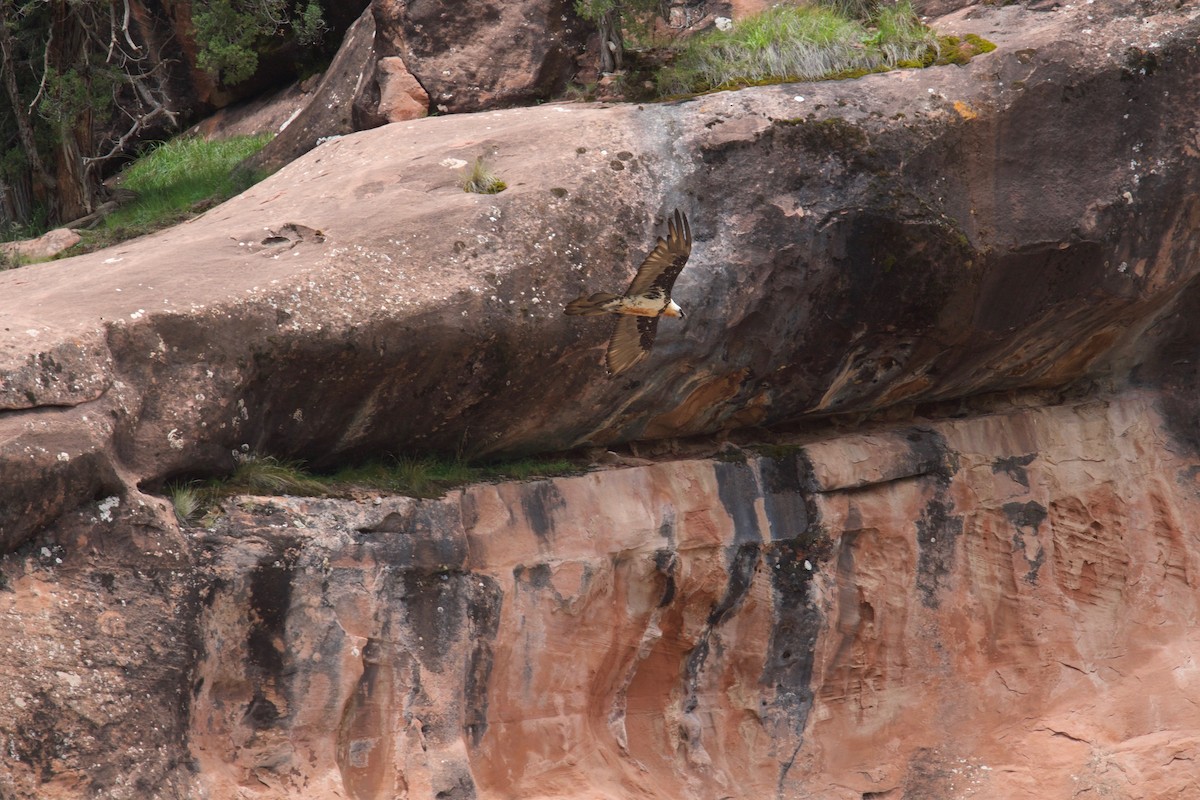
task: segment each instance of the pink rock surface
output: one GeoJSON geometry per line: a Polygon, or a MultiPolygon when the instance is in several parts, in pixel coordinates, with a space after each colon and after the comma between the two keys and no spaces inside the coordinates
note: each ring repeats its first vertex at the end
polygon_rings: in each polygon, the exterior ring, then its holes
{"type": "Polygon", "coordinates": [[[112,497],[89,505],[19,557],[5,558],[0,596],[0,733],[8,744],[0,788],[12,798],[143,797],[155,786],[162,797],[369,798],[401,797],[554,798],[1007,798],[1186,798],[1199,791],[1200,726],[1189,698],[1199,693],[1196,576],[1200,544],[1190,521],[1200,515],[1199,467],[1164,430],[1152,392],[1126,394],[955,420],[929,421],[787,448],[742,462],[685,460],[531,482],[471,486],[438,500],[238,497],[212,528],[178,529],[160,500],[112,497]],[[854,468],[862,478],[824,487],[814,476],[854,468]]]}

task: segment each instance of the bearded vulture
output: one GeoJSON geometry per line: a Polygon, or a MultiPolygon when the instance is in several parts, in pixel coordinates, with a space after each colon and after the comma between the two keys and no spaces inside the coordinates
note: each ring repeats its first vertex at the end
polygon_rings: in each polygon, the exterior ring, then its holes
{"type": "Polygon", "coordinates": [[[671,298],[672,287],[687,261],[692,248],[692,235],[686,216],[677,210],[669,221],[666,240],[660,236],[655,247],[639,268],[624,295],[600,292],[571,301],[564,309],[566,315],[619,315],[608,347],[606,360],[609,373],[614,376],[634,366],[649,353],[655,339],[659,318],[663,316],[684,318],[683,310],[671,298]]]}

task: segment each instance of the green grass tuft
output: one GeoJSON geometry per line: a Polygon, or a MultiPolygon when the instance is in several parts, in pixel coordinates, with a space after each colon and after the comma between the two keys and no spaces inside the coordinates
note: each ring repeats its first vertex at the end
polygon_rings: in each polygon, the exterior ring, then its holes
{"type": "Polygon", "coordinates": [[[866,42],[867,46],[875,49],[883,55],[884,65],[894,68],[903,62],[920,62],[931,49],[936,52],[938,45],[937,35],[922,23],[908,0],[902,0],[894,5],[881,7],[872,21],[874,32],[866,42]]]}
{"type": "Polygon", "coordinates": [[[507,184],[498,178],[486,163],[485,158],[480,155],[469,168],[464,168],[462,180],[460,184],[464,191],[483,194],[496,194],[507,189],[507,184]]]}
{"type": "Polygon", "coordinates": [[[205,503],[204,492],[193,483],[168,485],[166,490],[173,507],[176,517],[181,525],[188,525],[195,519],[202,509],[205,503]]]}
{"type": "Polygon", "coordinates": [[[83,231],[84,241],[73,253],[97,249],[178,223],[243,191],[266,176],[237,168],[241,161],[258,151],[272,138],[271,133],[209,141],[195,137],[179,137],[163,143],[127,167],[123,174],[122,187],[136,193],[136,199],[120,207],[107,216],[94,231],[83,231]]]}
{"type": "Polygon", "coordinates": [[[440,496],[450,489],[472,483],[494,480],[523,480],[572,474],[581,471],[578,465],[566,459],[531,459],[485,464],[471,464],[458,459],[442,459],[430,456],[414,457],[405,456],[386,463],[377,462],[341,470],[327,479],[328,484],[333,490],[361,488],[427,498],[440,496]]]}
{"type": "Polygon", "coordinates": [[[268,456],[247,458],[240,463],[234,472],[223,484],[226,494],[243,493],[279,495],[285,494],[306,496],[321,495],[329,492],[328,485],[305,471],[301,462],[287,461],[268,456]]]}
{"type": "Polygon", "coordinates": [[[737,23],[727,31],[715,31],[688,39],[674,62],[659,73],[659,89],[666,96],[767,81],[812,80],[833,72],[873,68],[878,58],[860,45],[867,33],[861,24],[833,10],[815,6],[779,6],[737,23]]]}
{"type": "Polygon", "coordinates": [[[442,459],[431,456],[398,458],[345,468],[331,475],[316,476],[306,471],[300,462],[282,460],[273,457],[253,455],[244,459],[229,477],[214,480],[169,484],[163,490],[171,501],[180,524],[186,526],[194,523],[203,515],[210,519],[223,499],[242,494],[351,497],[364,491],[398,494],[421,498],[440,497],[451,489],[473,483],[504,480],[525,480],[582,473],[585,468],[567,459],[529,459],[479,464],[471,464],[460,459],[442,459]]]}

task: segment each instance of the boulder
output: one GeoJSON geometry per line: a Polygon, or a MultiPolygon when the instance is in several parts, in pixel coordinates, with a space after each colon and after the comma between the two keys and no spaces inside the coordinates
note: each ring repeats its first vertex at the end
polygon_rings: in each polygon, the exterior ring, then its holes
{"type": "Polygon", "coordinates": [[[517,2],[499,2],[495,0],[450,6],[436,0],[374,0],[371,9],[376,18],[378,54],[400,58],[428,95],[433,109],[443,113],[469,112],[547,99],[561,92],[573,76],[591,27],[579,20],[572,0],[521,0],[517,2]]]}
{"type": "Polygon", "coordinates": [[[395,122],[422,117],[428,115],[429,103],[428,94],[408,69],[402,58],[391,56],[380,59],[376,65],[380,96],[378,112],[387,122],[395,122]]]}
{"type": "Polygon", "coordinates": [[[0,243],[0,254],[9,259],[17,259],[27,261],[42,261],[52,258],[81,241],[81,236],[70,228],[56,228],[36,238],[27,240],[0,243]]]}
{"type": "Polygon", "coordinates": [[[324,140],[381,124],[385,121],[373,110],[365,116],[359,105],[359,98],[379,89],[372,86],[375,48],[375,32],[374,19],[368,7],[347,30],[337,54],[312,91],[306,94],[294,113],[281,125],[277,135],[260,150],[242,163],[241,168],[256,171],[274,171],[311,150],[324,140]]]}

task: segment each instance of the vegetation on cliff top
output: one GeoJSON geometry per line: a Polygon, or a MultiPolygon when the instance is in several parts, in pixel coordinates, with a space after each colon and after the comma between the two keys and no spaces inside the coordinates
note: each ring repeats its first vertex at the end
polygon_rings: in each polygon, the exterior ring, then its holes
{"type": "Polygon", "coordinates": [[[93,230],[83,231],[84,240],[72,251],[72,255],[103,247],[175,224],[218,204],[241,192],[263,177],[237,168],[243,160],[260,149],[273,137],[270,133],[254,136],[243,136],[211,141],[196,137],[178,137],[162,144],[134,162],[122,174],[121,186],[135,195],[134,199],[103,218],[93,230]]]}
{"type": "Polygon", "coordinates": [[[327,20],[346,13],[330,0],[195,0],[181,16],[147,7],[137,14],[107,0],[7,0],[0,3],[0,137],[0,233],[14,239],[86,219],[109,198],[103,181],[149,142],[185,127],[198,109],[181,105],[188,66],[189,34],[195,38],[197,64],[227,86],[251,78],[265,56],[276,68],[290,63],[297,73],[328,61],[338,43],[327,20]]]}
{"type": "MultiPolygon", "coordinates": [[[[893,69],[967,63],[973,55],[993,50],[995,46],[977,36],[941,37],[922,23],[909,0],[822,0],[806,3],[782,3],[739,21],[721,20],[715,29],[675,41],[663,41],[654,32],[653,11],[639,0],[580,0],[577,5],[584,16],[594,21],[623,50],[626,41],[635,43],[628,53],[628,69],[620,73],[621,58],[616,60],[617,73],[603,79],[607,98],[645,101],[772,83],[850,78],[893,69]]],[[[589,98],[596,95],[596,86],[574,88],[574,95],[589,98]]]]}
{"type": "Polygon", "coordinates": [[[828,6],[777,6],[724,29],[689,38],[673,62],[659,73],[658,84],[661,94],[675,95],[743,85],[794,80],[812,80],[849,73],[893,68],[904,62],[918,61],[939,45],[933,32],[921,24],[908,0],[892,6],[880,6],[867,20],[858,20],[828,6]]]}

